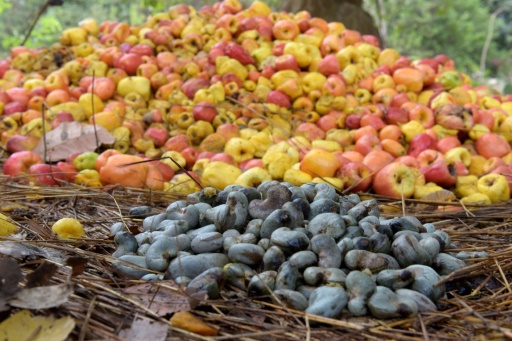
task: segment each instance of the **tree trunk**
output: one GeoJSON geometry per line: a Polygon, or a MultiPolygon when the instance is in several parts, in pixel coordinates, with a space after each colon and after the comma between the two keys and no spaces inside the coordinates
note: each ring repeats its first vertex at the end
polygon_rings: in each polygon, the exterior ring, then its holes
{"type": "Polygon", "coordinates": [[[336,21],[341,22],[349,29],[356,30],[363,34],[368,34],[376,36],[382,44],[382,39],[377,28],[374,23],[372,18],[362,7],[362,0],[289,0],[282,3],[280,10],[293,13],[305,10],[311,13],[312,17],[319,17],[324,19],[328,22],[336,21]]]}

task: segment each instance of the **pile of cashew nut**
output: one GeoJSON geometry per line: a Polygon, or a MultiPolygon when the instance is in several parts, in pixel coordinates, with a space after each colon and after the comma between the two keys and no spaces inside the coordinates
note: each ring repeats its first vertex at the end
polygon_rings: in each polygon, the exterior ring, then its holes
{"type": "Polygon", "coordinates": [[[180,285],[197,290],[205,290],[212,299],[220,297],[222,291],[237,288],[246,291],[249,296],[267,296],[274,301],[294,309],[333,318],[345,313],[354,316],[371,315],[378,318],[412,317],[421,312],[436,310],[440,300],[446,296],[444,284],[436,285],[443,277],[466,266],[464,259],[471,257],[488,257],[485,252],[450,253],[451,240],[448,234],[435,228],[434,224],[423,224],[412,215],[387,219],[381,217],[376,199],[363,200],[356,194],[345,196],[339,195],[334,188],[326,184],[309,183],[298,187],[286,182],[266,181],[256,188],[231,185],[221,191],[208,187],[168,206],[165,212],[155,214],[146,206],[134,207],[129,214],[143,217],[142,232],[135,235],[126,231],[122,223],[114,223],[110,229],[118,248],[113,255],[117,260],[114,264],[117,274],[128,278],[152,281],[171,279],[180,285]]]}

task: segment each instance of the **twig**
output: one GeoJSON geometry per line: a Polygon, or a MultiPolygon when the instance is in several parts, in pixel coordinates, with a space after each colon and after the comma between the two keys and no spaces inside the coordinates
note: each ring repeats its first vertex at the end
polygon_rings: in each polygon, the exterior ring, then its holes
{"type": "Polygon", "coordinates": [[[506,287],[508,291],[512,293],[512,290],[509,284],[501,266],[496,258],[494,258],[494,261],[497,267],[499,272],[502,277],[506,287]]]}
{"type": "Polygon", "coordinates": [[[384,0],[376,0],[376,12],[378,17],[379,25],[379,31],[381,35],[383,42],[384,48],[385,46],[387,41],[388,35],[388,26],[385,18],[386,14],[384,0]]]}
{"type": "Polygon", "coordinates": [[[31,34],[36,25],[40,18],[49,6],[50,6],[51,0],[48,0],[40,9],[32,23],[28,31],[20,45],[23,46],[24,46],[31,34]]]}
{"type": "Polygon", "coordinates": [[[46,130],[45,112],[45,108],[49,106],[44,102],[42,104],[42,120],[43,140],[43,159],[46,164],[47,160],[47,149],[46,130]]]}
{"type": "Polygon", "coordinates": [[[492,14],[489,21],[488,28],[487,36],[482,50],[480,62],[480,72],[482,77],[484,76],[485,70],[486,60],[489,48],[492,41],[493,36],[494,32],[494,24],[496,19],[498,15],[507,10],[509,6],[506,5],[499,8],[495,11],[492,14]]]}
{"type": "Polygon", "coordinates": [[[97,297],[96,294],[91,301],[89,305],[85,319],[83,324],[81,328],[78,340],[81,341],[83,341],[85,338],[85,334],[87,330],[88,323],[92,314],[93,310],[94,310],[97,297]]]}
{"type": "Polygon", "coordinates": [[[92,70],[93,76],[92,74],[91,92],[92,92],[91,97],[91,107],[92,117],[91,115],[92,120],[95,138],[96,144],[96,149],[100,148],[99,147],[99,140],[98,136],[97,131],[95,120],[95,116],[94,99],[95,94],[94,90],[95,78],[95,71],[94,69],[92,70]]]}
{"type": "Polygon", "coordinates": [[[176,161],[171,157],[170,156],[166,156],[166,157],[157,158],[153,159],[140,161],[119,165],[120,168],[138,164],[150,162],[155,161],[159,161],[167,159],[169,159],[178,167],[192,180],[202,189],[204,189],[204,187],[184,168],[176,161]]]}
{"type": "Polygon", "coordinates": [[[305,316],[306,334],[306,341],[310,341],[311,339],[311,329],[309,321],[309,314],[306,313],[305,316]]]}
{"type": "Polygon", "coordinates": [[[424,324],[423,318],[421,314],[418,314],[418,319],[420,323],[422,333],[423,333],[425,341],[430,341],[428,333],[426,329],[425,322],[424,324]]]}
{"type": "MultiPolygon", "coordinates": [[[[46,108],[51,112],[51,110],[46,102],[42,102],[42,126],[43,146],[43,158],[44,162],[47,162],[47,149],[46,130],[45,107],[46,108]]],[[[55,173],[51,170],[49,174],[51,178],[51,179],[60,186],[61,186],[63,181],[55,178],[54,175],[55,173]]]]}
{"type": "Polygon", "coordinates": [[[401,195],[402,209],[402,213],[405,218],[406,215],[406,209],[405,198],[403,188],[403,181],[401,184],[401,195]]]}

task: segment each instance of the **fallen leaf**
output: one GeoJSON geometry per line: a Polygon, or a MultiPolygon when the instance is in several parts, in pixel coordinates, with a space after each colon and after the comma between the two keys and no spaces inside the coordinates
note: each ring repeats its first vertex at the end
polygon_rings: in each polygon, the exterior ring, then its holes
{"type": "Polygon", "coordinates": [[[67,302],[70,295],[74,292],[72,284],[58,284],[60,285],[45,286],[43,287],[27,288],[17,292],[13,299],[9,300],[9,304],[16,307],[30,309],[35,309],[35,310],[51,308],[59,306],[67,302]]]}
{"type": "Polygon", "coordinates": [[[381,213],[396,213],[401,212],[401,208],[397,206],[388,204],[382,204],[378,206],[381,213]]]}
{"type": "Polygon", "coordinates": [[[138,316],[133,322],[130,329],[123,329],[119,334],[119,336],[127,341],[151,340],[152,341],[163,341],[166,339],[168,331],[168,325],[165,324],[159,321],[155,321],[147,318],[138,316]]]}
{"type": "Polygon", "coordinates": [[[53,261],[57,263],[63,263],[66,257],[64,256],[63,252],[54,249],[46,248],[39,247],[28,243],[16,242],[2,241],[0,244],[0,254],[4,255],[9,256],[18,260],[25,260],[32,257],[42,257],[53,261]]]}
{"type": "Polygon", "coordinates": [[[3,212],[11,212],[17,209],[26,210],[30,209],[28,207],[28,206],[23,205],[13,202],[2,202],[2,204],[0,206],[0,210],[3,212]]]}
{"type": "Polygon", "coordinates": [[[42,238],[47,239],[56,239],[56,236],[52,233],[50,228],[46,227],[34,220],[28,220],[27,223],[30,230],[35,233],[41,236],[42,238]]]}
{"type": "Polygon", "coordinates": [[[42,252],[36,247],[32,248],[32,247],[26,244],[14,242],[4,241],[0,245],[0,254],[12,257],[19,260],[23,260],[28,257],[33,256],[42,256],[42,252]]]}
{"type": "Polygon", "coordinates": [[[218,331],[214,328],[206,323],[201,319],[189,312],[176,312],[170,320],[173,326],[182,329],[201,335],[206,336],[212,336],[216,335],[218,331]]]}
{"type": "Polygon", "coordinates": [[[7,303],[20,289],[19,282],[23,280],[23,276],[20,268],[18,264],[15,260],[9,258],[5,258],[0,260],[0,311],[4,311],[10,309],[10,307],[7,303]]]}
{"type": "Polygon", "coordinates": [[[429,193],[422,197],[422,200],[439,202],[439,201],[443,202],[455,200],[456,198],[455,194],[451,191],[443,189],[443,190],[436,191],[431,193],[429,193]]]}
{"type": "MultiPolygon", "coordinates": [[[[433,192],[429,193],[421,198],[421,200],[425,201],[440,202],[448,202],[456,199],[456,197],[453,192],[443,189],[433,192]]],[[[420,204],[416,206],[419,210],[432,211],[436,209],[437,207],[433,205],[427,204],[420,204]]]]}
{"type": "Polygon", "coordinates": [[[31,288],[40,286],[44,286],[48,285],[51,279],[57,270],[58,266],[52,263],[47,262],[43,261],[34,271],[26,276],[27,281],[26,288],[31,288]]]}
{"type": "Polygon", "coordinates": [[[436,210],[438,212],[459,212],[463,210],[463,207],[461,206],[438,206],[436,210]]]}
{"type": "MultiPolygon", "coordinates": [[[[183,293],[177,292],[164,286],[153,283],[143,283],[145,284],[136,285],[125,289],[124,292],[134,299],[138,301],[144,306],[160,316],[164,316],[179,311],[189,311],[198,305],[201,300],[207,300],[207,295],[205,291],[200,292],[189,296],[183,293]]],[[[168,286],[176,285],[171,280],[166,282],[161,282],[158,284],[170,285],[168,286]]]]}
{"type": "Polygon", "coordinates": [[[201,301],[204,301],[208,299],[208,294],[206,290],[200,290],[196,288],[191,288],[189,287],[184,290],[189,300],[189,303],[192,309],[200,305],[201,301]]]}
{"type": "Polygon", "coordinates": [[[72,267],[72,273],[71,275],[72,277],[80,275],[85,271],[85,266],[87,263],[87,259],[81,257],[75,256],[77,257],[70,257],[66,260],[65,264],[68,266],[72,267]]]}
{"type": "MultiPolygon", "coordinates": [[[[50,162],[54,162],[66,159],[71,154],[75,152],[82,152],[93,151],[98,148],[96,137],[97,136],[99,145],[104,144],[114,144],[115,138],[104,128],[97,125],[85,125],[75,121],[73,122],[63,122],[55,129],[50,131],[45,134],[46,140],[46,161],[50,162]]],[[[42,157],[44,157],[44,151],[45,139],[42,138],[33,150],[42,157]]]]}
{"type": "Polygon", "coordinates": [[[75,322],[72,318],[68,316],[57,319],[53,317],[37,316],[32,316],[29,310],[22,310],[11,316],[0,324],[0,340],[20,340],[43,341],[51,340],[56,341],[66,340],[74,328],[75,326],[75,322]]]}

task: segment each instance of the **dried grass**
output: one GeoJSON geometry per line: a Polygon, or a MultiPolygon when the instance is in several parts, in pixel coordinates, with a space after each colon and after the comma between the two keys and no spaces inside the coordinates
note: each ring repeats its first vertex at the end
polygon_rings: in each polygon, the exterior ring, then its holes
{"type": "MultiPolygon", "coordinates": [[[[130,207],[149,204],[157,212],[162,211],[175,198],[166,193],[115,187],[100,189],[89,189],[71,186],[52,188],[37,188],[0,180],[0,209],[7,212],[21,227],[22,239],[3,238],[7,240],[33,244],[54,250],[66,256],[79,256],[88,260],[85,273],[71,279],[75,284],[75,293],[68,303],[54,310],[57,314],[72,316],[78,322],[71,338],[78,340],[120,340],[117,335],[121,329],[128,328],[136,315],[158,320],[169,325],[168,340],[371,340],[500,340],[512,337],[512,289],[510,284],[512,272],[512,231],[512,211],[510,203],[489,206],[471,207],[456,211],[438,212],[438,207],[455,207],[459,205],[442,202],[423,202],[415,200],[396,201],[378,197],[386,211],[388,216],[412,214],[424,222],[431,222],[448,233],[458,251],[487,251],[491,257],[485,259],[470,259],[468,267],[453,273],[442,281],[448,285],[450,298],[441,302],[442,309],[434,313],[424,313],[415,318],[383,321],[368,317],[358,318],[346,316],[336,319],[332,319],[309,315],[273,304],[264,298],[248,298],[239,290],[226,287],[220,300],[204,301],[192,311],[219,329],[219,335],[215,337],[202,337],[173,327],[165,317],[158,316],[150,306],[144,306],[122,290],[143,282],[118,278],[113,271],[111,254],[115,248],[108,229],[111,224],[123,220],[127,228],[140,227],[141,221],[128,216],[130,207]],[[81,220],[87,232],[87,238],[79,241],[59,241],[51,235],[51,223],[63,217],[75,217],[81,220]]],[[[60,266],[52,282],[63,283],[69,277],[71,269],[57,262],[60,266]]],[[[42,260],[30,258],[20,261],[25,274],[31,272],[42,260]]],[[[174,287],[175,293],[183,293],[179,288],[174,287]]],[[[164,284],[155,283],[156,288],[164,284]]]]}

